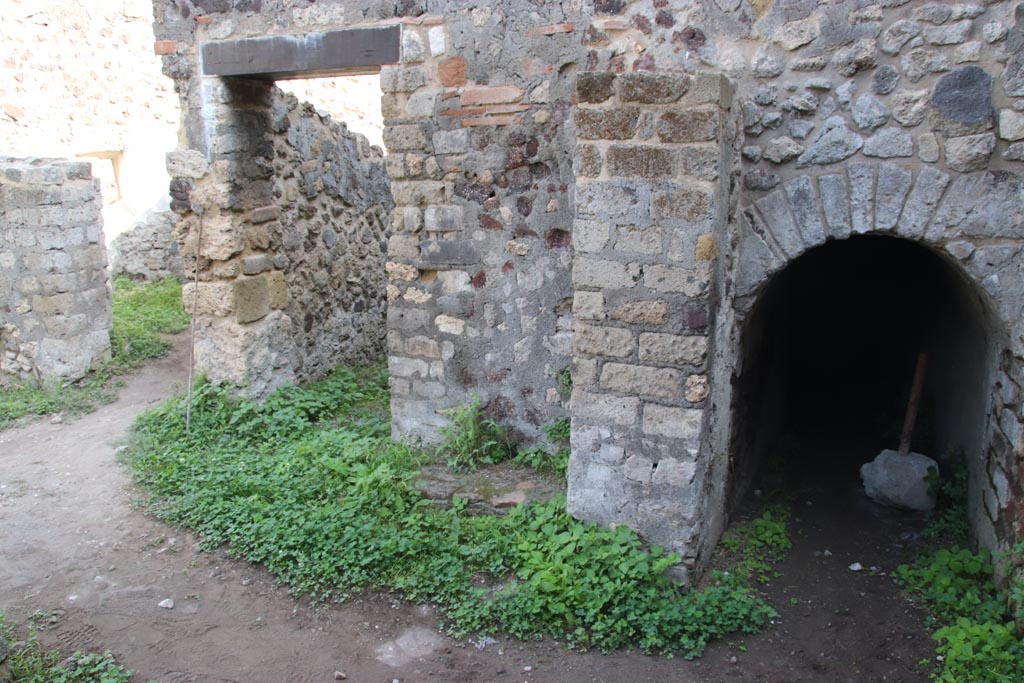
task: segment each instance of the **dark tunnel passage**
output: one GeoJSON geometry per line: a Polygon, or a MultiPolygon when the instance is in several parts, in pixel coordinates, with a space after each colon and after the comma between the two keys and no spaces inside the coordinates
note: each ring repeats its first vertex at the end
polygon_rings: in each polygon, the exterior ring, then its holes
{"type": "Polygon", "coordinates": [[[832,241],[799,257],[771,280],[747,317],[741,342],[742,363],[736,381],[730,502],[734,509],[758,472],[774,467],[788,487],[827,479],[848,489],[859,484],[859,467],[886,448],[896,450],[919,351],[927,352],[929,363],[912,449],[948,465],[955,457],[980,450],[988,395],[989,342],[984,309],[972,283],[950,263],[924,246],[890,236],[858,236],[842,241],[832,241]]]}

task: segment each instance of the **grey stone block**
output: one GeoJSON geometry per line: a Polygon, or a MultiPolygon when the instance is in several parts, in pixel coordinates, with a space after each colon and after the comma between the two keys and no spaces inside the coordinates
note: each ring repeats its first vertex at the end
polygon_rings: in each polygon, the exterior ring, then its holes
{"type": "Polygon", "coordinates": [[[922,511],[931,510],[935,505],[935,498],[929,492],[929,485],[925,479],[931,469],[937,470],[937,463],[929,457],[916,453],[910,453],[904,457],[894,450],[885,450],[872,461],[862,466],[860,472],[867,496],[879,503],[897,508],[922,511]]]}

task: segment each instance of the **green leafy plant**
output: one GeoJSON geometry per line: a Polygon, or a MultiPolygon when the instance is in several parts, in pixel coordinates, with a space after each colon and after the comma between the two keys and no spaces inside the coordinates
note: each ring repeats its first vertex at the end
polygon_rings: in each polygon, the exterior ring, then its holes
{"type": "Polygon", "coordinates": [[[929,608],[928,624],[933,627],[940,664],[931,679],[945,683],[1017,683],[1024,668],[1024,643],[1021,639],[1024,591],[1024,576],[1019,571],[1024,543],[1004,555],[1006,582],[1001,591],[994,583],[993,559],[986,550],[975,553],[956,544],[967,538],[966,506],[967,488],[967,473],[961,459],[955,459],[944,480],[934,471],[929,473],[928,481],[937,498],[938,510],[923,534],[927,548],[914,562],[899,566],[894,574],[904,587],[922,598],[929,608]]]}
{"type": "Polygon", "coordinates": [[[94,410],[97,405],[112,400],[116,395],[116,378],[150,360],[165,355],[171,343],[160,335],[181,332],[188,324],[189,319],[182,306],[180,281],[169,279],[153,283],[137,283],[127,278],[117,278],[113,284],[113,327],[111,335],[111,359],[101,364],[81,380],[57,386],[41,387],[29,384],[0,389],[0,429],[22,416],[60,413],[79,414],[94,410]]]}
{"type": "MultiPolygon", "coordinates": [[[[360,370],[340,369],[316,385],[282,388],[261,405],[231,395],[225,388],[200,381],[195,390],[192,431],[184,431],[184,399],[177,397],[147,412],[137,421],[125,457],[151,496],[147,508],[162,519],[194,529],[205,548],[226,548],[229,554],[262,564],[296,592],[321,600],[339,600],[364,588],[393,591],[410,600],[436,603],[450,632],[458,636],[502,630],[523,638],[549,636],[575,646],[608,650],[625,646],[696,657],[711,639],[736,631],[756,631],[775,615],[771,608],[737,574],[716,574],[704,589],[686,591],[665,574],[680,558],[644,542],[627,527],[608,529],[577,521],[565,512],[565,499],[517,507],[504,516],[471,514],[466,500],[457,498],[449,509],[438,508],[416,491],[415,480],[426,458],[417,450],[388,440],[386,375],[377,367],[360,370]]],[[[449,438],[468,462],[479,463],[479,445],[493,440],[505,447],[504,432],[485,425],[475,401],[453,419],[449,438]]]]}
{"type": "Polygon", "coordinates": [[[481,465],[497,463],[512,458],[516,453],[505,428],[492,419],[484,416],[479,400],[476,396],[468,403],[458,407],[449,412],[450,424],[438,429],[443,441],[437,448],[437,455],[444,458],[451,469],[458,471],[474,471],[481,465]]]}
{"type": "Polygon", "coordinates": [[[765,585],[778,575],[773,566],[792,545],[787,532],[787,526],[789,515],[788,509],[780,505],[771,505],[758,517],[730,528],[722,537],[719,544],[722,550],[729,555],[730,562],[733,566],[732,571],[747,580],[756,580],[765,585]]]}
{"type": "Polygon", "coordinates": [[[572,393],[573,384],[572,380],[571,367],[567,366],[558,373],[558,391],[560,396],[564,399],[568,399],[572,393]]]}
{"type": "MultiPolygon", "coordinates": [[[[22,644],[10,651],[8,662],[14,683],[128,683],[134,673],[118,665],[109,651],[100,654],[77,651],[67,659],[63,658],[59,651],[42,649],[33,630],[25,641],[16,641],[22,644]]],[[[15,632],[14,625],[6,622],[3,613],[0,613],[0,637],[10,642],[15,642],[15,632]]]]}

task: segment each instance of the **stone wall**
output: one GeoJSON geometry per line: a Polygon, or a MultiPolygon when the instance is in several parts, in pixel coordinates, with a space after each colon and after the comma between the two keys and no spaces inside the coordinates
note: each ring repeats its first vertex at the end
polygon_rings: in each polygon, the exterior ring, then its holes
{"type": "MultiPolygon", "coordinates": [[[[388,170],[395,202],[388,252],[388,345],[393,378],[392,409],[396,434],[434,439],[436,427],[447,422],[442,412],[477,395],[491,414],[512,425],[521,440],[538,438],[544,425],[565,414],[557,376],[570,364],[571,346],[572,77],[578,35],[572,21],[578,16],[570,3],[538,6],[526,1],[443,16],[446,4],[320,3],[310,6],[263,2],[258,13],[246,4],[156,1],[158,39],[174,42],[173,53],[165,57],[165,73],[176,79],[186,113],[187,148],[203,156],[218,154],[206,133],[210,112],[218,106],[201,90],[196,53],[197,43],[217,38],[324,30],[341,27],[401,22],[403,34],[402,64],[385,66],[380,73],[388,170]]],[[[198,188],[181,192],[182,200],[197,207],[211,204],[198,188]]]]}
{"type": "MultiPolygon", "coordinates": [[[[1024,4],[996,0],[977,5],[912,1],[716,0],[712,2],[595,0],[584,12],[594,17],[584,34],[578,131],[577,251],[584,249],[582,219],[593,212],[585,187],[597,173],[607,188],[598,193],[599,239],[606,263],[594,288],[606,296],[624,286],[644,290],[650,267],[629,265],[635,246],[618,246],[637,211],[617,212],[617,207],[647,204],[634,179],[683,180],[686,160],[649,147],[670,128],[656,112],[622,104],[623,78],[671,79],[709,69],[725,75],[737,94],[723,139],[723,158],[732,139],[734,166],[723,171],[714,228],[720,238],[717,268],[706,299],[694,280],[690,294],[708,328],[708,393],[702,418],[679,414],[672,424],[699,439],[688,451],[696,454],[686,506],[671,501],[672,514],[661,510],[640,528],[659,535],[656,519],[694,511],[697,521],[673,524],[674,547],[699,568],[723,525],[737,451],[745,448],[733,418],[743,412],[732,389],[742,378],[746,320],[773,276],[814,246],[860,234],[894,234],[942,254],[963,275],[966,296],[979,304],[988,348],[975,362],[986,389],[973,424],[957,430],[970,463],[974,529],[983,544],[993,548],[1021,534],[1022,415],[1021,409],[1024,285],[1021,254],[1024,237],[1021,154],[1024,68],[1024,4]],[[593,147],[587,137],[617,140],[593,147]],[[594,90],[601,92],[597,112],[591,111],[594,90]],[[604,126],[599,136],[587,133],[592,125],[604,126]]],[[[651,439],[630,450],[622,433],[655,424],[638,410],[654,387],[674,387],[658,403],[685,400],[678,376],[646,370],[643,381],[608,395],[620,369],[594,371],[589,322],[578,323],[577,370],[602,390],[598,395],[576,391],[585,412],[574,409],[574,475],[570,477],[570,502],[580,513],[607,521],[635,524],[641,509],[670,502],[654,485],[638,485],[636,465],[659,453],[651,439]],[[604,422],[603,432],[586,426],[604,422]]],[[[631,355],[649,321],[614,320],[607,306],[596,309],[616,331],[597,338],[604,366],[612,361],[609,350],[631,355]]],[[[585,304],[600,298],[577,292],[577,316],[593,315],[585,304]]],[[[584,254],[577,255],[577,272],[586,277],[584,254]]]]}
{"type": "Polygon", "coordinates": [[[91,177],[89,163],[33,159],[16,160],[0,158],[0,354],[0,384],[48,384],[81,378],[98,362],[110,357],[111,307],[100,208],[101,202],[98,183],[91,177]]]}
{"type": "MultiPolygon", "coordinates": [[[[748,449],[736,421],[741,416],[744,353],[754,342],[748,331],[749,316],[774,276],[803,254],[827,241],[885,233],[941,254],[976,311],[983,356],[973,362],[981,390],[968,411],[976,417],[944,431],[964,448],[971,466],[973,521],[978,538],[990,548],[1022,534],[1022,385],[1024,385],[1024,5],[988,0],[982,4],[928,3],[921,0],[592,0],[584,3],[509,1],[468,8],[439,0],[403,3],[155,0],[158,37],[167,48],[164,69],[176,82],[185,112],[184,146],[173,158],[211,167],[217,183],[193,182],[180,172],[173,188],[179,208],[222,222],[226,212],[236,217],[271,216],[286,232],[294,219],[269,200],[289,165],[269,164],[275,144],[266,144],[266,88],[199,78],[199,43],[266,34],[300,34],[331,29],[398,23],[403,47],[400,63],[380,70],[388,170],[395,203],[386,267],[394,435],[433,440],[447,410],[477,395],[492,416],[512,426],[519,440],[539,439],[542,424],[572,413],[573,450],[569,478],[569,508],[578,516],[629,525],[684,556],[684,573],[699,572],[727,520],[728,491],[737,489],[737,457],[748,449]],[[557,392],[557,377],[572,360],[575,387],[570,407],[557,392]]],[[[237,236],[260,223],[234,220],[236,243],[215,245],[208,278],[232,289],[251,275],[216,279],[240,248],[237,236]]],[[[296,363],[275,353],[282,347],[239,337],[233,347],[275,349],[245,361],[272,376],[296,363]]],[[[287,243],[259,248],[272,264],[286,254],[287,243]]],[[[234,336],[252,334],[265,320],[226,327],[234,336]]]]}
{"type": "Polygon", "coordinates": [[[235,382],[255,395],[263,395],[282,383],[317,378],[341,362],[361,363],[384,354],[385,252],[392,202],[380,152],[336,122],[268,84],[251,82],[226,82],[207,85],[214,139],[209,163],[197,150],[177,151],[168,156],[174,210],[181,216],[176,229],[189,280],[193,280],[198,242],[200,283],[197,296],[192,281],[183,288],[183,299],[188,310],[197,303],[197,362],[212,380],[235,382]]]}
{"type": "Polygon", "coordinates": [[[125,275],[135,280],[154,281],[170,277],[182,279],[184,275],[184,268],[178,245],[173,235],[176,222],[176,216],[168,211],[154,211],[146,215],[145,219],[113,240],[108,251],[112,276],[125,275]]]}
{"type": "Polygon", "coordinates": [[[713,473],[700,452],[708,387],[707,357],[714,320],[715,291],[712,280],[719,249],[719,227],[724,223],[734,129],[731,125],[731,86],[719,74],[701,74],[603,71],[580,73],[577,82],[577,172],[574,270],[576,331],[569,511],[584,517],[644,529],[650,539],[685,552],[692,539],[703,536],[706,500],[700,495],[711,483],[713,473]]]}
{"type": "Polygon", "coordinates": [[[94,176],[103,180],[105,232],[109,238],[134,224],[150,209],[166,202],[167,181],[162,156],[175,144],[180,115],[171,83],[160,75],[160,58],[154,51],[152,2],[139,0],[6,0],[0,22],[0,41],[4,46],[4,58],[0,66],[0,152],[15,156],[48,156],[66,158],[83,155],[94,161],[94,176]]]}

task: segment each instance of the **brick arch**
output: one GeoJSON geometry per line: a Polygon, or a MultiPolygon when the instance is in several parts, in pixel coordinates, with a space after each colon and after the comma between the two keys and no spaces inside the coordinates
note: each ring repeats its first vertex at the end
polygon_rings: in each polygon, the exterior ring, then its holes
{"type": "MultiPolygon", "coordinates": [[[[748,324],[774,277],[806,253],[829,242],[840,241],[860,235],[886,235],[912,242],[938,256],[962,282],[965,296],[974,301],[985,338],[985,353],[976,362],[984,365],[984,414],[975,452],[968,455],[971,474],[970,515],[978,543],[993,550],[1021,539],[1024,528],[1024,433],[1021,417],[1021,383],[1024,379],[1024,299],[1015,293],[1024,283],[1024,176],[1000,171],[955,175],[928,166],[920,170],[892,163],[852,163],[826,173],[793,177],[768,195],[742,198],[734,229],[737,236],[732,273],[732,306],[737,359],[730,372],[737,383],[746,363],[748,324]]],[[[735,410],[742,398],[734,393],[729,441],[733,442],[742,416],[735,410]]]]}

